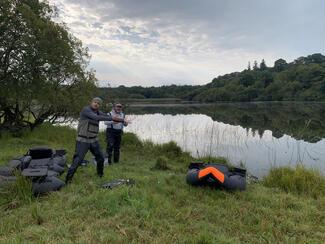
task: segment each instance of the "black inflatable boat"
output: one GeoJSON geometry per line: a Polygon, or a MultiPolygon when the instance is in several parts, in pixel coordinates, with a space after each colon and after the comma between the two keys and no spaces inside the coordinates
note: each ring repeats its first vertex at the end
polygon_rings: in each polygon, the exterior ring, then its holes
{"type": "Polygon", "coordinates": [[[6,167],[0,167],[0,178],[2,182],[12,182],[15,178],[15,171],[19,171],[24,176],[31,179],[32,183],[32,189],[34,194],[37,195],[59,190],[66,184],[62,181],[56,177],[60,175],[64,172],[64,168],[66,164],[66,151],[62,149],[54,150],[46,146],[39,147],[30,148],[28,152],[25,156],[18,157],[10,161],[6,167]]]}
{"type": "Polygon", "coordinates": [[[187,183],[194,186],[209,186],[213,187],[227,190],[231,191],[235,191],[237,190],[242,191],[246,189],[246,171],[245,169],[233,167],[234,168],[227,167],[226,165],[214,163],[190,163],[189,168],[186,179],[187,183]]]}

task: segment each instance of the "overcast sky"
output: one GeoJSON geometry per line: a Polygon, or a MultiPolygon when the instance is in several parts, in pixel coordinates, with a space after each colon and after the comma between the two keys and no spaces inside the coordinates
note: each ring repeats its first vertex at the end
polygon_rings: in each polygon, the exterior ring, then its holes
{"type": "Polygon", "coordinates": [[[96,70],[96,75],[101,85],[106,85],[108,81],[113,86],[124,85],[129,86],[133,85],[154,86],[169,84],[204,84],[209,82],[216,76],[245,69],[249,61],[265,59],[268,66],[273,66],[274,61],[279,58],[284,58],[289,61],[301,56],[319,52],[324,53],[325,33],[325,1],[321,0],[49,0],[59,8],[60,20],[66,23],[70,29],[89,49],[92,57],[90,66],[96,70]]]}

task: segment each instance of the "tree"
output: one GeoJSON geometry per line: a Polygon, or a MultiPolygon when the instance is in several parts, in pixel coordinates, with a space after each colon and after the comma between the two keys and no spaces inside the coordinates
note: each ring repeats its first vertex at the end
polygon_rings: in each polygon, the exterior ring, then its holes
{"type": "Polygon", "coordinates": [[[251,65],[249,61],[248,64],[247,70],[250,71],[251,71],[251,65]]]}
{"type": "Polygon", "coordinates": [[[68,32],[65,24],[52,22],[52,17],[58,15],[46,1],[30,0],[2,0],[0,8],[0,122],[0,130],[12,130],[16,131],[28,127],[32,129],[47,120],[54,122],[59,119],[75,115],[94,93],[96,79],[92,70],[87,70],[89,59],[88,50],[82,47],[82,43],[68,32]]]}
{"type": "Polygon", "coordinates": [[[255,71],[259,69],[258,65],[256,60],[254,61],[253,70],[255,71]]]}
{"type": "Polygon", "coordinates": [[[320,53],[316,53],[311,55],[310,55],[305,59],[309,62],[307,63],[317,63],[319,64],[325,62],[325,56],[324,56],[320,53]]]}
{"type": "Polygon", "coordinates": [[[273,78],[272,73],[268,71],[264,71],[262,74],[261,78],[264,82],[264,88],[268,86],[273,82],[273,78]]]}
{"type": "Polygon", "coordinates": [[[279,59],[275,61],[274,66],[274,70],[278,72],[280,72],[284,70],[287,66],[287,64],[286,60],[282,59],[279,59]]]}
{"type": "Polygon", "coordinates": [[[248,73],[244,73],[242,77],[240,78],[239,83],[245,87],[252,86],[250,85],[254,84],[255,80],[255,78],[251,73],[247,72],[248,73]]]}
{"type": "Polygon", "coordinates": [[[260,64],[260,70],[266,70],[267,68],[266,64],[264,59],[263,58],[260,64]]]}

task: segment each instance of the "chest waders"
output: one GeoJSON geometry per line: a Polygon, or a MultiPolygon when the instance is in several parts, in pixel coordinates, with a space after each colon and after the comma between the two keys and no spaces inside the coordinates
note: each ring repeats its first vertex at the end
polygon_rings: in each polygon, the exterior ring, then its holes
{"type": "Polygon", "coordinates": [[[108,164],[111,164],[112,162],[112,158],[113,156],[114,163],[118,163],[120,158],[120,148],[122,137],[123,130],[118,130],[111,128],[108,127],[106,131],[106,138],[107,146],[106,150],[108,159],[108,164]]]}
{"type": "MultiPolygon", "coordinates": [[[[106,140],[107,144],[106,151],[108,159],[108,164],[112,164],[112,156],[113,158],[114,163],[118,163],[120,158],[120,148],[122,137],[123,131],[123,127],[124,127],[123,123],[115,123],[111,121],[110,121],[106,123],[107,127],[106,132],[106,140]]],[[[124,113],[117,113],[113,110],[109,113],[112,117],[113,116],[119,117],[120,119],[124,119],[125,117],[124,113]]]]}

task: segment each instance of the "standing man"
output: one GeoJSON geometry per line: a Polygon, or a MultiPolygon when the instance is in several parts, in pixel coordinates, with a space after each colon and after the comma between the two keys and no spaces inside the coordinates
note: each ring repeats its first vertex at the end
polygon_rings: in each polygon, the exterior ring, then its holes
{"type": "Polygon", "coordinates": [[[94,155],[97,163],[97,173],[99,177],[102,177],[104,172],[104,158],[102,153],[100,147],[98,140],[99,126],[99,121],[111,121],[120,122],[124,123],[124,119],[115,117],[115,116],[108,115],[98,110],[102,102],[101,98],[95,96],[92,100],[89,106],[84,107],[80,114],[80,117],[78,125],[77,132],[76,146],[75,153],[73,157],[73,162],[68,171],[66,178],[66,183],[70,183],[72,179],[74,174],[79,166],[83,160],[88,150],[94,155]]]}
{"type": "Polygon", "coordinates": [[[105,121],[106,126],[107,124],[106,136],[107,146],[108,164],[112,164],[112,156],[114,150],[114,162],[117,163],[119,162],[120,154],[120,147],[123,130],[123,127],[128,125],[128,123],[124,120],[125,116],[123,112],[122,111],[122,104],[118,103],[114,104],[112,111],[107,115],[120,119],[118,120],[121,120],[121,122],[111,121],[105,121]]]}

